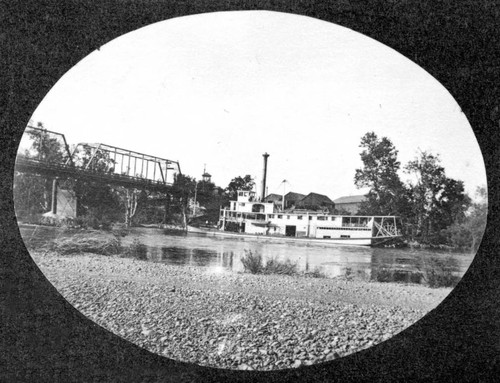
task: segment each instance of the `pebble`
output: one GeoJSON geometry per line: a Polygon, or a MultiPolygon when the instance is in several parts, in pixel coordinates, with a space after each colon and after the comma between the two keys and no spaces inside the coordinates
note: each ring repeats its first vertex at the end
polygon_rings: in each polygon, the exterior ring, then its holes
{"type": "Polygon", "coordinates": [[[244,370],[268,370],[299,367],[327,360],[332,360],[382,342],[418,320],[441,301],[449,290],[431,290],[423,287],[384,285],[368,282],[361,286],[365,293],[354,290],[361,287],[358,282],[282,276],[259,276],[227,273],[219,277],[203,273],[202,268],[173,266],[130,259],[87,255],[67,257],[49,255],[33,257],[45,274],[62,295],[85,315],[107,329],[148,350],[180,361],[197,363],[206,366],[244,370]],[[90,272],[90,267],[98,267],[102,274],[98,276],[90,272]],[[181,286],[172,294],[173,286],[181,286]],[[408,294],[412,295],[414,301],[408,300],[408,294]]]}

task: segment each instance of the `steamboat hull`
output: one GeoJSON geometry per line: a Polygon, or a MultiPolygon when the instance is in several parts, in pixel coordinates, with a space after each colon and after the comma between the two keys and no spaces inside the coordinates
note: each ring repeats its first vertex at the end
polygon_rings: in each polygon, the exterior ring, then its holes
{"type": "Polygon", "coordinates": [[[209,236],[237,238],[250,240],[263,241],[277,241],[319,245],[368,246],[374,246],[386,244],[402,237],[398,236],[385,236],[356,238],[320,238],[294,237],[270,235],[253,234],[222,231],[217,229],[201,228],[188,226],[187,231],[190,233],[209,236]]]}

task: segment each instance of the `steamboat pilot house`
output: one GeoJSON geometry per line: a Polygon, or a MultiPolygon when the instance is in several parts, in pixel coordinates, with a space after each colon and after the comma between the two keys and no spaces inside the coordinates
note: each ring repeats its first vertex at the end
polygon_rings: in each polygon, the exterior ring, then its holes
{"type": "Polygon", "coordinates": [[[374,225],[379,226],[379,222],[384,226],[384,217],[354,216],[339,216],[317,211],[299,210],[289,211],[280,209],[272,202],[264,202],[256,200],[254,191],[245,191],[239,190],[236,201],[230,201],[230,208],[222,208],[220,212],[219,228],[224,231],[260,235],[280,236],[305,238],[359,240],[371,238],[374,225]]]}

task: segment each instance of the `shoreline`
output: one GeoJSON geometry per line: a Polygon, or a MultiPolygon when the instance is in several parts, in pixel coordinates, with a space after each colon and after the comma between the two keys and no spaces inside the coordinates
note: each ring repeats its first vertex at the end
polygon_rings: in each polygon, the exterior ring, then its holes
{"type": "Polygon", "coordinates": [[[386,340],[415,322],[440,303],[450,292],[451,288],[430,288],[420,285],[292,276],[233,273],[217,268],[169,265],[162,263],[115,256],[106,256],[90,254],[62,255],[32,251],[32,257],[48,279],[71,304],[89,318],[110,331],[152,352],[174,359],[213,367],[268,370],[293,367],[334,359],[371,346],[386,340]]]}
{"type": "MultiPolygon", "coordinates": [[[[167,232],[184,234],[205,235],[210,236],[214,234],[189,232],[188,228],[176,225],[168,224],[142,224],[128,228],[122,224],[116,225],[109,230],[93,229],[78,227],[66,227],[36,223],[18,222],[19,229],[35,229],[39,228],[44,229],[57,229],[63,231],[71,231],[87,233],[108,233],[117,236],[127,236],[129,231],[136,229],[144,229],[163,230],[167,232]]],[[[417,250],[426,250],[439,252],[443,252],[456,255],[466,255],[475,254],[475,252],[469,249],[440,244],[439,245],[423,243],[416,240],[411,240],[408,238],[401,238],[401,242],[399,246],[392,245],[378,245],[374,247],[383,248],[405,248],[417,250]]],[[[247,234],[248,238],[279,240],[287,237],[261,236],[247,234]]],[[[357,246],[366,247],[363,245],[352,245],[332,244],[332,246],[357,246]]]]}

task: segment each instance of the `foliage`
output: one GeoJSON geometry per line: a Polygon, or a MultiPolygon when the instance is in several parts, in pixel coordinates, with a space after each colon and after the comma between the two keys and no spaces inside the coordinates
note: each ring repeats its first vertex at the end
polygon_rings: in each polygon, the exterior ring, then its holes
{"type": "Polygon", "coordinates": [[[196,211],[197,215],[202,214],[203,216],[203,222],[208,221],[212,224],[216,224],[219,218],[220,211],[220,207],[227,204],[228,198],[224,195],[223,190],[215,185],[214,183],[201,180],[196,183],[196,202],[203,208],[196,211]]]}
{"type": "Polygon", "coordinates": [[[209,223],[213,224],[217,224],[220,214],[220,206],[229,206],[229,198],[224,194],[217,194],[212,197],[210,201],[206,202],[204,206],[205,208],[205,216],[209,223]]]}
{"type": "Polygon", "coordinates": [[[124,219],[126,227],[130,227],[135,216],[138,210],[147,204],[147,195],[146,191],[142,190],[119,187],[115,191],[119,197],[122,206],[125,206],[125,213],[124,219]]]}
{"type": "Polygon", "coordinates": [[[474,252],[478,250],[480,243],[486,227],[488,208],[486,187],[481,187],[476,190],[476,195],[479,199],[479,201],[471,204],[465,218],[462,222],[455,222],[449,227],[441,231],[441,234],[447,244],[456,248],[466,249],[474,252]]]}
{"type": "Polygon", "coordinates": [[[120,241],[111,236],[104,236],[93,233],[87,234],[79,234],[71,236],[72,237],[59,238],[54,241],[54,250],[59,253],[64,255],[68,254],[91,253],[105,255],[119,254],[121,250],[120,241]]]}
{"type": "Polygon", "coordinates": [[[409,162],[405,169],[408,173],[412,174],[416,180],[411,186],[411,214],[408,218],[409,223],[413,226],[412,237],[418,236],[425,242],[431,241],[440,242],[439,233],[453,224],[462,222],[465,218],[465,213],[470,203],[470,198],[464,194],[463,182],[446,177],[444,168],[440,164],[440,160],[438,155],[434,155],[427,152],[421,152],[420,156],[409,162]]]}
{"type": "MultiPolygon", "coordinates": [[[[254,274],[273,274],[290,275],[294,275],[298,274],[297,269],[297,264],[292,262],[288,258],[284,261],[280,261],[276,258],[267,259],[264,265],[261,253],[254,254],[249,250],[245,250],[245,255],[241,259],[243,266],[245,271],[254,274]]],[[[320,271],[318,269],[317,272],[311,273],[310,272],[311,276],[316,276],[320,275],[320,271]]]]}
{"type": "Polygon", "coordinates": [[[215,184],[211,182],[207,182],[202,180],[196,183],[197,201],[200,205],[204,205],[208,203],[212,200],[214,196],[217,191],[215,184]]]}
{"type": "Polygon", "coordinates": [[[83,219],[83,223],[94,228],[98,228],[102,225],[107,227],[113,222],[121,222],[124,215],[124,207],[116,190],[107,185],[98,182],[79,180],[74,183],[74,190],[78,200],[77,207],[77,217],[83,219]]]}
{"type": "Polygon", "coordinates": [[[180,213],[182,217],[183,225],[185,227],[187,227],[187,216],[189,203],[191,198],[194,198],[195,190],[196,186],[196,182],[193,178],[186,175],[176,174],[174,180],[171,192],[172,200],[172,206],[174,209],[173,213],[180,213]]]}
{"type": "Polygon", "coordinates": [[[74,153],[74,161],[76,166],[83,168],[87,168],[96,172],[103,173],[114,173],[114,167],[116,162],[110,157],[110,153],[85,145],[86,146],[80,147],[78,151],[74,153]]]}
{"type": "Polygon", "coordinates": [[[284,261],[280,261],[276,258],[272,258],[267,260],[266,259],[266,263],[263,269],[263,274],[274,274],[289,275],[293,275],[297,274],[297,263],[294,263],[287,259],[284,261]]]}
{"type": "Polygon", "coordinates": [[[149,200],[148,199],[148,203],[141,206],[139,203],[139,208],[133,218],[134,224],[153,224],[166,223],[165,205],[164,201],[157,202],[149,200]]]}
{"type": "Polygon", "coordinates": [[[370,187],[366,200],[361,204],[358,214],[367,215],[399,215],[405,224],[403,233],[409,239],[434,245],[441,244],[447,244],[457,247],[477,246],[484,227],[484,215],[477,219],[475,224],[478,229],[473,236],[472,218],[467,216],[467,211],[471,204],[471,199],[465,194],[463,182],[447,177],[445,171],[440,162],[439,156],[428,152],[420,152],[418,156],[404,167],[404,171],[413,178],[405,184],[401,181],[398,174],[401,165],[397,158],[398,152],[390,140],[385,137],[379,138],[374,132],[368,132],[362,137],[360,147],[364,149],[360,154],[364,168],[356,169],[354,180],[357,187],[370,187]]]}
{"type": "MultiPolygon", "coordinates": [[[[125,190],[118,188],[114,188],[101,182],[91,181],[79,179],[73,182],[73,187],[78,201],[77,208],[77,215],[84,226],[96,228],[109,228],[112,222],[122,222],[126,212],[124,201],[125,190]]],[[[77,167],[88,167],[96,172],[105,173],[113,172],[114,161],[110,158],[108,153],[85,146],[75,153],[75,163],[77,167]]]]}
{"type": "Polygon", "coordinates": [[[38,122],[36,127],[41,129],[41,131],[37,130],[28,130],[26,133],[32,142],[31,147],[25,151],[24,155],[29,158],[35,158],[42,161],[57,163],[63,163],[67,160],[67,155],[62,143],[54,136],[47,132],[42,122],[38,122]]]}
{"type": "Polygon", "coordinates": [[[397,159],[398,152],[391,141],[386,136],[379,139],[374,132],[368,132],[362,137],[360,145],[363,149],[360,154],[363,165],[363,169],[356,169],[354,180],[355,184],[358,188],[369,187],[370,190],[367,196],[367,201],[362,202],[359,214],[374,215],[401,215],[407,208],[407,192],[397,173],[400,168],[400,163],[397,159]]]}
{"type": "Polygon", "coordinates": [[[440,234],[441,238],[451,246],[458,249],[466,249],[470,248],[473,241],[472,233],[465,225],[458,223],[454,223],[447,228],[442,230],[440,234]]]}
{"type": "Polygon", "coordinates": [[[471,249],[476,252],[479,247],[486,228],[488,211],[488,197],[486,187],[478,187],[476,192],[476,196],[480,198],[479,202],[473,203],[471,207],[471,211],[466,220],[463,224],[470,230],[472,236],[472,240],[471,249]]]}
{"type": "Polygon", "coordinates": [[[251,250],[246,250],[245,248],[245,254],[241,259],[241,261],[243,265],[245,271],[253,274],[257,274],[262,272],[263,268],[262,259],[262,255],[259,253],[254,254],[251,250]]]}
{"type": "Polygon", "coordinates": [[[248,191],[253,189],[255,185],[253,178],[249,175],[246,175],[243,177],[240,176],[233,178],[226,188],[225,191],[228,196],[231,200],[237,200],[237,190],[243,190],[248,191]]]}

